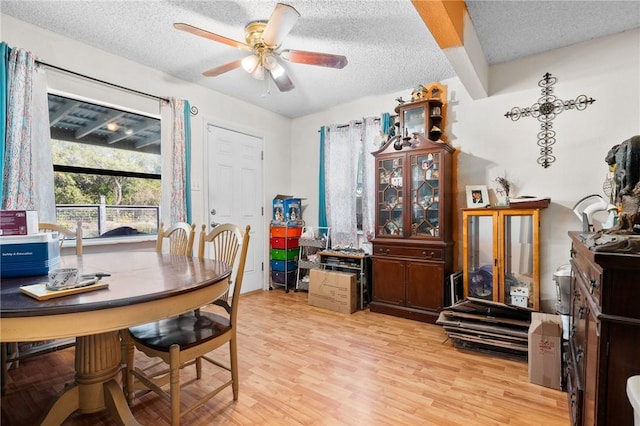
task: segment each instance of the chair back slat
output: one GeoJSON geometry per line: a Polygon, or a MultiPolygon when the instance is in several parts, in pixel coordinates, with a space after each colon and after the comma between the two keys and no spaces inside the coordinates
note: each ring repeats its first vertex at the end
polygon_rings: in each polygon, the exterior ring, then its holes
{"type": "Polygon", "coordinates": [[[190,224],[183,222],[177,222],[165,230],[164,228],[164,224],[161,225],[158,231],[156,247],[157,252],[162,253],[164,249],[164,243],[167,243],[169,253],[191,256],[193,255],[193,248],[195,233],[195,224],[190,224]]]}
{"type": "Polygon", "coordinates": [[[82,239],[83,235],[82,226],[82,222],[78,221],[76,224],[76,230],[74,231],[72,230],[57,224],[43,222],[39,223],[39,230],[47,232],[57,232],[59,236],[60,242],[61,249],[66,238],[75,239],[76,251],[76,255],[82,255],[83,251],[83,244],[82,239]]]}
{"type": "MultiPolygon", "coordinates": [[[[234,285],[234,296],[240,290],[244,271],[244,267],[246,260],[246,253],[243,253],[245,243],[248,245],[250,226],[247,226],[244,233],[238,225],[226,223],[217,226],[207,234],[206,229],[206,224],[202,226],[199,242],[198,257],[202,258],[207,257],[224,262],[234,268],[231,279],[230,284],[234,285]],[[210,252],[206,253],[207,244],[210,252]],[[236,257],[240,252],[240,258],[236,257]],[[239,264],[242,260],[242,265],[239,264]]],[[[220,299],[227,300],[229,294],[226,294],[220,299]]]]}

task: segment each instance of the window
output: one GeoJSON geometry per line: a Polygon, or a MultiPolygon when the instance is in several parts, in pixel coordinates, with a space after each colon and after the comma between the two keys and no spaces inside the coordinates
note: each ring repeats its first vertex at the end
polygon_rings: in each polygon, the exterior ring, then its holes
{"type": "Polygon", "coordinates": [[[56,95],[50,93],[48,98],[54,170],[57,223],[74,229],[77,221],[82,221],[84,237],[89,238],[157,233],[161,190],[160,120],[152,117],[56,95]]]}

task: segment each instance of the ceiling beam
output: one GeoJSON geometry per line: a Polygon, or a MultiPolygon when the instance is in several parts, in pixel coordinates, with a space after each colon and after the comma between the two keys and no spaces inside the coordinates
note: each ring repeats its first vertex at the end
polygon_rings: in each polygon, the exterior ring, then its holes
{"type": "Polygon", "coordinates": [[[135,148],[139,149],[151,145],[157,144],[159,149],[160,143],[161,142],[160,137],[155,137],[151,138],[151,137],[143,141],[140,141],[135,144],[135,148]]]}
{"type": "Polygon", "coordinates": [[[100,115],[96,120],[89,124],[78,129],[75,134],[76,139],[79,139],[106,125],[110,121],[114,120],[123,116],[126,112],[117,111],[113,110],[108,113],[100,115]]]}
{"type": "Polygon", "coordinates": [[[450,1],[438,0],[411,0],[414,6],[436,41],[447,57],[459,79],[473,99],[479,99],[488,97],[488,74],[489,66],[472,23],[464,0],[454,0],[450,1]]]}
{"type": "Polygon", "coordinates": [[[158,126],[157,120],[152,121],[150,120],[146,120],[141,122],[136,125],[129,128],[123,128],[115,134],[111,136],[107,139],[107,144],[112,144],[121,140],[129,138],[147,129],[152,128],[158,126]]]}
{"type": "MultiPolygon", "coordinates": [[[[106,145],[105,140],[90,134],[80,140],[76,140],[73,130],[66,130],[53,127],[51,129],[51,139],[96,146],[105,147],[106,145]]],[[[143,147],[136,146],[132,143],[122,143],[111,147],[130,151],[141,152],[160,155],[160,144],[151,144],[145,143],[143,147]]]]}
{"type": "Polygon", "coordinates": [[[54,125],[64,118],[73,110],[78,106],[78,102],[69,100],[59,107],[55,112],[51,113],[49,118],[50,122],[50,126],[54,125]]]}

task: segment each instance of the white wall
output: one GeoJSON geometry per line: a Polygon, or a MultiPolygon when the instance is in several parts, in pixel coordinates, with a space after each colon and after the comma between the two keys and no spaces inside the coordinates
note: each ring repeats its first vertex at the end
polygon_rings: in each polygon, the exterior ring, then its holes
{"type": "MultiPolygon", "coordinates": [[[[495,177],[506,175],[513,184],[513,195],[549,196],[552,202],[549,208],[543,210],[541,222],[541,301],[544,310],[553,311],[556,295],[552,274],[558,266],[568,262],[570,245],[567,230],[581,230],[580,223],[571,210],[576,201],[589,194],[602,194],[602,185],[608,168],[603,159],[612,146],[640,133],[640,29],[490,67],[490,97],[473,101],[457,78],[445,80],[449,94],[447,134],[450,143],[459,150],[458,157],[456,206],[465,207],[464,185],[486,184],[495,203],[495,177]],[[503,116],[514,106],[531,106],[541,96],[538,82],[547,71],[558,79],[553,92],[561,100],[571,100],[582,94],[595,98],[596,102],[582,111],[570,110],[562,112],[553,122],[557,141],[552,150],[557,159],[547,170],[535,163],[540,152],[536,142],[540,124],[535,118],[527,117],[515,122],[503,116]]],[[[304,219],[314,225],[317,219],[319,127],[323,125],[339,123],[387,112],[393,113],[397,96],[410,97],[411,87],[406,91],[373,98],[366,98],[319,113],[294,120],[292,128],[292,193],[310,199],[304,219]]],[[[459,270],[462,263],[462,245],[457,243],[459,270]]],[[[461,212],[456,210],[456,222],[461,236],[461,212]]]]}

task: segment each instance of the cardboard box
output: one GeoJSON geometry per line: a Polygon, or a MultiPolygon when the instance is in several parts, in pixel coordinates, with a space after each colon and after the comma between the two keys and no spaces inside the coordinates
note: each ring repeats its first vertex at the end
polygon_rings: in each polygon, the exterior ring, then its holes
{"type": "Polygon", "coordinates": [[[562,323],[559,315],[533,312],[528,333],[528,364],[529,382],[558,390],[562,390],[561,370],[562,366],[561,359],[562,361],[562,323]]]}
{"type": "Polygon", "coordinates": [[[351,314],[357,310],[357,302],[358,300],[356,278],[355,274],[327,270],[311,269],[308,293],[308,304],[342,313],[351,314]]]}
{"type": "Polygon", "coordinates": [[[59,241],[56,233],[39,233],[39,234],[23,236],[6,236],[0,237],[0,277],[14,277],[27,276],[46,275],[50,269],[55,269],[59,263],[60,250],[59,241]]]}
{"type": "Polygon", "coordinates": [[[38,211],[14,210],[0,210],[0,236],[27,235],[37,234],[39,231],[38,211]]]}
{"type": "Polygon", "coordinates": [[[278,194],[273,200],[273,213],[272,220],[280,222],[297,222],[302,220],[301,198],[296,198],[292,196],[278,194]]]}

